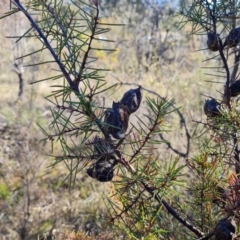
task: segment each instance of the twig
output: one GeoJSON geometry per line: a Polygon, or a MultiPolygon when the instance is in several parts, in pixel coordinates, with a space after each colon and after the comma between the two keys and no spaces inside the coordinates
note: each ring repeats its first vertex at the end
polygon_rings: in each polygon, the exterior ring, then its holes
{"type": "Polygon", "coordinates": [[[69,74],[66,70],[65,67],[58,56],[56,54],[46,37],[38,25],[27,11],[21,3],[20,0],[12,0],[13,4],[15,4],[19,9],[19,10],[23,12],[30,22],[32,26],[37,32],[43,41],[45,45],[51,53],[55,60],[61,70],[72,90],[77,93],[80,93],[78,86],[71,78],[69,74]]]}
{"type": "Polygon", "coordinates": [[[156,116],[156,118],[154,122],[150,128],[149,129],[149,130],[142,141],[141,142],[140,146],[138,148],[131,157],[129,161],[131,163],[134,158],[138,155],[148,142],[150,140],[151,136],[151,135],[154,131],[154,130],[158,124],[159,122],[158,120],[159,116],[156,116]]]}
{"type": "MultiPolygon", "coordinates": [[[[38,25],[27,11],[20,2],[20,0],[12,0],[13,4],[15,4],[19,9],[19,10],[23,12],[30,22],[32,26],[37,32],[43,41],[45,45],[47,48],[51,53],[66,79],[70,87],[75,93],[78,96],[80,93],[79,87],[79,83],[81,75],[85,66],[89,51],[90,51],[91,47],[90,47],[93,37],[94,33],[90,36],[90,43],[89,43],[87,52],[85,54],[84,58],[80,72],[78,76],[80,78],[74,81],[72,80],[69,73],[67,71],[65,67],[58,56],[56,54],[43,32],[38,25]]],[[[95,119],[95,121],[101,132],[102,132],[106,139],[109,139],[109,135],[104,129],[101,122],[91,110],[91,113],[86,112],[86,115],[95,119]]],[[[99,10],[98,7],[98,2],[95,0],[91,2],[93,2],[97,8],[97,14],[95,18],[95,24],[93,28],[94,31],[95,32],[98,19],[99,10]]]]}
{"type": "MultiPolygon", "coordinates": [[[[226,97],[226,103],[229,109],[231,110],[230,97],[230,93],[229,89],[230,85],[230,73],[227,61],[225,56],[223,52],[223,45],[221,41],[217,37],[217,42],[220,56],[222,60],[224,68],[225,68],[226,74],[226,93],[225,91],[226,97]]],[[[213,2],[213,6],[214,7],[210,6],[209,2],[205,1],[207,2],[209,12],[213,22],[213,28],[215,36],[217,33],[217,19],[215,15],[216,5],[216,0],[214,0],[213,2]]]]}
{"type": "Polygon", "coordinates": [[[23,92],[23,81],[22,72],[20,68],[19,70],[19,66],[16,62],[14,65],[15,69],[14,67],[14,72],[18,75],[19,81],[19,90],[18,97],[20,98],[22,96],[23,92]]]}
{"type": "Polygon", "coordinates": [[[163,136],[164,135],[160,133],[159,136],[161,139],[162,140],[163,140],[165,144],[166,144],[169,149],[170,149],[175,153],[180,156],[184,158],[187,158],[188,155],[185,153],[183,153],[179,151],[173,147],[172,147],[171,143],[166,140],[163,136]]]}
{"type": "Polygon", "coordinates": [[[204,233],[202,232],[185,219],[178,214],[174,209],[173,207],[169,205],[166,201],[159,196],[159,194],[154,194],[154,190],[153,188],[148,186],[143,182],[142,183],[146,189],[159,203],[163,204],[166,209],[167,209],[168,213],[169,213],[181,223],[196,235],[199,237],[205,236],[204,235],[204,233]]]}
{"type": "MultiPolygon", "coordinates": [[[[185,219],[179,215],[180,214],[176,212],[173,207],[168,204],[159,194],[155,192],[156,188],[154,186],[150,185],[149,184],[142,181],[141,182],[141,183],[144,187],[159,203],[164,205],[164,206],[168,212],[170,214],[181,223],[196,235],[196,236],[200,237],[204,236],[204,233],[202,232],[185,219]]],[[[127,161],[119,150],[115,150],[115,152],[119,159],[119,162],[125,166],[132,174],[136,174],[136,171],[132,165],[127,161]]]]}
{"type": "Polygon", "coordinates": [[[233,137],[233,142],[235,147],[234,148],[234,158],[236,161],[235,165],[236,173],[240,179],[239,172],[240,174],[240,160],[239,153],[238,142],[237,131],[235,131],[234,138],[233,137]]]}
{"type": "MultiPolygon", "coordinates": [[[[69,54],[69,58],[71,62],[71,63],[74,67],[74,60],[72,51],[71,47],[68,42],[67,31],[66,27],[64,25],[61,20],[54,11],[54,10],[51,6],[46,4],[46,1],[41,0],[42,4],[47,8],[49,12],[56,21],[62,31],[62,35],[64,38],[65,39],[64,42],[68,50],[69,54]]],[[[76,78],[77,74],[75,71],[75,76],[76,78]]],[[[67,11],[70,9],[65,10],[67,11]]]]}
{"type": "Polygon", "coordinates": [[[235,51],[234,66],[231,76],[231,83],[233,83],[235,81],[239,66],[240,56],[240,51],[238,50],[236,51],[235,51]]]}
{"type": "MultiPolygon", "coordinates": [[[[240,168],[239,164],[240,164],[239,150],[238,143],[237,130],[235,127],[234,132],[233,142],[235,147],[234,150],[234,158],[236,161],[235,165],[236,173],[240,179],[240,168]]],[[[238,50],[239,51],[235,52],[234,63],[234,67],[231,76],[231,83],[233,83],[235,81],[239,66],[240,55],[240,51],[238,50]]],[[[236,25],[236,21],[237,20],[233,19],[234,22],[233,27],[236,25]]]]}
{"type": "MultiPolygon", "coordinates": [[[[225,68],[227,76],[226,83],[226,95],[227,105],[231,111],[230,98],[231,97],[229,89],[231,81],[234,79],[238,69],[238,63],[236,66],[236,64],[239,60],[240,57],[235,55],[235,66],[231,77],[228,65],[224,54],[223,53],[222,43],[220,42],[218,42],[220,46],[219,51],[219,52],[225,68]]],[[[237,130],[235,130],[234,137],[233,136],[234,150],[234,159],[235,159],[237,163],[235,165],[236,173],[238,174],[240,173],[240,169],[239,164],[240,162],[238,146],[237,130]]],[[[216,32],[216,20],[215,16],[211,14],[213,19],[215,34],[216,32]]],[[[214,9],[215,11],[216,1],[216,0],[214,0],[214,9]]],[[[233,21],[233,27],[232,25],[233,29],[235,25],[233,21]]],[[[210,13],[212,13],[211,10],[210,13]]]]}
{"type": "Polygon", "coordinates": [[[87,58],[89,54],[91,47],[92,39],[93,41],[94,37],[98,21],[99,21],[99,14],[98,1],[96,0],[95,1],[91,1],[95,4],[96,8],[96,16],[93,18],[94,22],[89,42],[88,47],[84,55],[84,56],[79,73],[75,81],[78,87],[81,80],[81,77],[87,61],[87,58]]]}
{"type": "Polygon", "coordinates": [[[214,234],[214,232],[212,232],[207,235],[197,239],[198,240],[206,240],[211,238],[214,234]]]}
{"type": "MultiPolygon", "coordinates": [[[[184,119],[183,115],[179,109],[174,106],[174,104],[172,104],[172,106],[177,113],[180,119],[180,121],[181,125],[185,128],[185,132],[187,139],[186,153],[181,153],[181,156],[185,158],[188,158],[189,153],[190,149],[190,139],[191,137],[188,130],[185,118],[184,119]]],[[[154,91],[151,90],[142,86],[142,89],[150,93],[159,97],[160,99],[164,100],[166,99],[154,91]]],[[[130,85],[139,86],[138,84],[134,83],[123,82],[119,79],[117,77],[113,76],[114,78],[120,82],[118,85],[130,85]]]]}

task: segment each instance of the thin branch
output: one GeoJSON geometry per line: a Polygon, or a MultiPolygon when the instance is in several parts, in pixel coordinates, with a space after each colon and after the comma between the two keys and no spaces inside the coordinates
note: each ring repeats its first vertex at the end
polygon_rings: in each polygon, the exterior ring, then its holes
{"type": "Polygon", "coordinates": [[[234,158],[236,161],[235,165],[236,173],[240,179],[239,172],[240,174],[240,160],[239,153],[238,140],[239,142],[237,135],[237,131],[235,131],[234,138],[233,137],[233,142],[235,147],[234,148],[234,158]]]}
{"type": "Polygon", "coordinates": [[[78,86],[71,78],[65,67],[55,52],[44,34],[38,25],[35,21],[27,11],[21,3],[20,0],[12,0],[13,4],[15,4],[19,9],[19,10],[23,12],[30,22],[33,28],[36,30],[40,37],[43,41],[45,45],[51,53],[55,60],[61,70],[72,90],[77,93],[80,93],[78,86]]]}
{"type": "MultiPolygon", "coordinates": [[[[189,154],[190,148],[190,139],[191,137],[187,127],[186,121],[183,115],[179,109],[174,106],[174,103],[172,103],[172,106],[177,113],[180,119],[180,122],[182,126],[183,126],[185,130],[185,134],[187,139],[186,153],[181,153],[181,156],[185,158],[187,158],[189,154]]],[[[164,100],[166,99],[154,91],[151,90],[142,86],[141,88],[146,91],[150,93],[159,97],[160,99],[164,100]]],[[[118,85],[130,85],[139,86],[138,84],[126,82],[122,82],[121,80],[114,76],[113,77],[120,82],[118,85]]]]}
{"type": "Polygon", "coordinates": [[[111,219],[109,220],[113,222],[115,219],[122,218],[122,216],[123,214],[128,212],[130,210],[128,209],[133,209],[134,205],[137,204],[138,200],[144,192],[145,189],[141,190],[143,191],[140,191],[136,197],[134,197],[134,199],[131,203],[124,207],[126,208],[118,214],[111,218],[111,219]]]}
{"type": "MultiPolygon", "coordinates": [[[[64,25],[61,20],[54,11],[54,10],[51,6],[46,4],[46,1],[41,0],[42,4],[47,8],[48,12],[52,15],[53,19],[55,19],[60,28],[62,32],[62,36],[63,36],[65,40],[64,42],[66,47],[67,47],[69,54],[69,58],[71,62],[71,63],[74,67],[74,60],[72,51],[71,47],[68,42],[67,31],[66,27],[64,25]]],[[[76,78],[77,74],[75,71],[75,76],[76,78]]],[[[65,10],[67,11],[70,9],[65,10]]]]}
{"type": "Polygon", "coordinates": [[[236,80],[236,76],[238,71],[240,58],[240,51],[238,50],[236,51],[235,52],[234,61],[234,65],[233,70],[231,76],[231,83],[232,83],[236,80]]]}
{"type": "MultiPolygon", "coordinates": [[[[20,0],[12,0],[13,4],[15,4],[19,9],[19,10],[23,12],[30,22],[33,28],[36,30],[40,37],[43,41],[45,45],[51,53],[66,79],[71,89],[77,94],[75,95],[79,95],[80,92],[79,87],[79,83],[81,75],[85,66],[89,51],[90,51],[91,47],[90,47],[94,34],[94,33],[90,36],[90,43],[89,43],[87,52],[85,54],[81,69],[79,74],[79,78],[76,82],[71,79],[70,75],[67,71],[65,67],[58,56],[56,54],[46,37],[43,32],[35,21],[23,6],[20,2],[20,0]]],[[[90,113],[86,112],[86,115],[95,119],[95,121],[101,132],[102,132],[106,139],[110,139],[109,135],[104,129],[101,122],[92,111],[90,113]]],[[[95,24],[92,31],[95,32],[98,19],[99,10],[97,6],[97,14],[95,18],[94,17],[95,23],[95,24]]]]}
{"type": "MultiPolygon", "coordinates": [[[[204,233],[202,232],[193,225],[188,221],[182,217],[181,217],[179,213],[176,212],[172,206],[167,203],[159,194],[155,192],[156,188],[153,186],[148,184],[148,183],[141,181],[141,183],[144,187],[152,196],[155,200],[161,204],[163,204],[166,209],[168,212],[170,214],[181,223],[197,236],[200,237],[204,236],[204,233]]],[[[132,165],[127,161],[119,150],[115,150],[115,152],[119,159],[119,163],[123,164],[134,176],[136,173],[136,171],[132,165]]]]}
{"type": "Polygon", "coordinates": [[[96,16],[93,18],[94,22],[93,27],[91,31],[91,34],[89,42],[88,47],[84,55],[84,56],[79,73],[76,79],[75,80],[75,81],[78,87],[81,80],[81,77],[83,73],[87,60],[91,47],[92,41],[94,38],[94,37],[96,30],[99,19],[98,20],[99,16],[99,12],[98,3],[96,0],[95,1],[91,1],[95,4],[96,4],[96,16]]]}
{"type": "Polygon", "coordinates": [[[148,132],[144,138],[141,142],[140,146],[138,148],[131,157],[129,161],[131,163],[132,161],[142,150],[151,138],[151,136],[154,131],[156,127],[159,123],[158,118],[159,120],[159,116],[156,116],[156,118],[154,122],[151,127],[150,127],[148,132]]]}
{"type": "Polygon", "coordinates": [[[180,214],[176,212],[173,207],[169,205],[166,201],[159,196],[159,194],[155,194],[154,192],[154,188],[150,187],[143,182],[142,183],[145,187],[148,192],[160,203],[164,205],[164,206],[171,215],[186,227],[192,232],[195,233],[196,236],[200,237],[204,236],[204,233],[202,232],[194,226],[188,221],[179,215],[180,214]]]}
{"type": "Polygon", "coordinates": [[[207,235],[197,239],[198,240],[207,240],[211,238],[214,234],[214,232],[212,232],[207,235]]]}
{"type": "MultiPolygon", "coordinates": [[[[230,85],[230,73],[228,65],[227,60],[223,52],[223,45],[219,38],[217,38],[217,42],[220,56],[222,60],[224,68],[225,68],[226,74],[226,103],[229,109],[231,110],[230,97],[230,93],[229,89],[230,85]]],[[[213,22],[213,28],[215,36],[217,33],[217,19],[215,15],[217,1],[215,0],[213,2],[213,6],[214,7],[210,6],[209,2],[206,1],[208,6],[209,12],[213,22]]]]}
{"type": "MultiPolygon", "coordinates": [[[[237,133],[237,129],[235,128],[233,140],[234,146],[235,146],[234,151],[234,158],[236,161],[235,165],[236,173],[239,177],[240,179],[240,167],[239,163],[240,163],[239,151],[238,140],[237,133]]],[[[238,49],[236,52],[235,50],[234,63],[234,67],[231,76],[231,83],[232,83],[236,80],[236,76],[238,71],[239,65],[240,56],[240,52],[238,49]]],[[[237,20],[233,19],[233,28],[236,24],[236,21],[237,20]]]]}
{"type": "Polygon", "coordinates": [[[187,153],[183,153],[174,148],[169,141],[168,141],[162,136],[164,135],[160,133],[159,135],[160,139],[164,141],[164,142],[167,146],[167,147],[173,151],[175,153],[181,157],[186,158],[188,157],[188,154],[187,153]]]}
{"type": "Polygon", "coordinates": [[[15,69],[14,67],[14,72],[18,75],[19,81],[19,90],[18,97],[20,98],[22,96],[23,92],[23,83],[24,85],[23,81],[22,72],[20,68],[19,70],[19,66],[16,62],[14,65],[15,69]]]}

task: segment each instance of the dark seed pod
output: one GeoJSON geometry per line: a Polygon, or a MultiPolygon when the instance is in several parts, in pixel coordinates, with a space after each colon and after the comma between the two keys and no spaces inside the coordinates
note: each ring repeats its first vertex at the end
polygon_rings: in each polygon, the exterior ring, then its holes
{"type": "Polygon", "coordinates": [[[139,88],[135,89],[131,89],[125,93],[120,102],[120,104],[121,104],[129,108],[130,113],[133,113],[138,110],[139,107],[141,103],[142,97],[142,90],[140,85],[139,88]]]}
{"type": "Polygon", "coordinates": [[[236,47],[240,42],[240,27],[236,28],[235,28],[231,30],[226,38],[224,43],[223,46],[223,47],[227,46],[229,48],[236,47]]]}
{"type": "Polygon", "coordinates": [[[220,46],[222,45],[222,42],[221,38],[220,38],[219,34],[214,35],[216,34],[213,32],[208,32],[207,35],[208,36],[207,43],[208,49],[212,51],[218,51],[220,46]],[[221,44],[221,45],[217,45],[220,44],[221,44]]]}
{"type": "Polygon", "coordinates": [[[216,189],[216,193],[214,199],[212,201],[213,203],[218,205],[219,206],[223,208],[226,204],[227,198],[227,191],[223,188],[221,186],[217,186],[216,189]]]}
{"type": "Polygon", "coordinates": [[[114,176],[114,168],[117,164],[118,163],[114,160],[109,160],[102,158],[104,159],[100,159],[94,164],[89,168],[87,170],[87,174],[91,177],[101,182],[107,182],[112,180],[114,176]]]}
{"type": "Polygon", "coordinates": [[[234,97],[240,94],[240,80],[236,80],[232,85],[231,83],[230,90],[230,96],[233,97],[234,97]]]}
{"type": "Polygon", "coordinates": [[[100,136],[95,136],[93,143],[94,145],[94,149],[95,153],[102,156],[104,155],[108,156],[109,154],[109,156],[113,154],[114,154],[114,152],[110,145],[108,141],[99,137],[100,136]]]}
{"type": "Polygon", "coordinates": [[[237,226],[234,220],[232,219],[224,218],[219,221],[214,231],[215,235],[215,239],[218,240],[231,240],[235,239],[236,235],[237,226]]]}
{"type": "Polygon", "coordinates": [[[112,109],[107,110],[105,113],[105,118],[104,120],[107,125],[108,125],[107,128],[108,133],[112,135],[115,139],[121,139],[125,137],[125,134],[127,130],[128,126],[129,117],[130,113],[128,108],[118,102],[117,103],[113,102],[112,107],[112,109]]]}
{"type": "Polygon", "coordinates": [[[216,100],[212,98],[213,99],[209,99],[205,100],[204,109],[204,111],[207,116],[208,117],[213,118],[221,115],[221,104],[216,101],[216,100]]]}

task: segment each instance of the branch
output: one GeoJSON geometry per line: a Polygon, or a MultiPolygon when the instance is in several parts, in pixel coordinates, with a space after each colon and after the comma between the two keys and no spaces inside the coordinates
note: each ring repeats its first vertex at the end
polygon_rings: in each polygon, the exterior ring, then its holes
{"type": "Polygon", "coordinates": [[[209,234],[198,239],[196,240],[207,240],[211,238],[214,234],[214,232],[213,232],[209,233],[209,234]]]}
{"type": "Polygon", "coordinates": [[[22,73],[21,69],[20,69],[18,64],[16,62],[14,65],[15,69],[14,67],[14,72],[18,75],[19,81],[19,90],[18,97],[20,98],[22,96],[23,92],[23,80],[22,73]]]}
{"type": "Polygon", "coordinates": [[[155,194],[154,192],[154,188],[147,186],[143,181],[142,183],[145,187],[148,192],[160,203],[164,205],[164,206],[171,215],[186,227],[192,232],[195,233],[196,236],[200,237],[204,236],[204,233],[202,232],[185,219],[179,215],[180,214],[176,212],[173,207],[169,205],[166,201],[159,196],[159,194],[155,194]]]}
{"type": "Polygon", "coordinates": [[[35,21],[30,15],[21,3],[20,0],[12,0],[13,4],[15,4],[18,8],[19,10],[23,12],[30,22],[32,26],[37,32],[42,40],[43,40],[44,44],[48,49],[51,53],[54,59],[58,65],[71,88],[75,93],[80,93],[78,86],[71,78],[65,67],[51,46],[49,42],[38,25],[35,21]]]}
{"type": "MultiPolygon", "coordinates": [[[[174,106],[174,104],[172,104],[172,106],[177,113],[180,119],[181,126],[182,125],[185,129],[185,133],[187,140],[186,153],[176,153],[183,157],[186,158],[188,158],[189,153],[190,149],[190,139],[191,137],[188,130],[185,118],[184,119],[183,115],[179,109],[174,106]]],[[[165,98],[160,95],[154,91],[153,91],[142,86],[142,89],[150,93],[159,97],[160,99],[165,100],[165,98]]],[[[117,77],[113,76],[114,78],[120,82],[118,85],[129,85],[140,86],[137,84],[133,83],[123,82],[119,79],[117,77]]],[[[172,148],[167,144],[169,148],[170,147],[176,154],[175,150],[172,148]]]]}
{"type": "MultiPolygon", "coordinates": [[[[72,51],[71,47],[68,42],[67,31],[66,27],[64,25],[61,20],[54,11],[54,10],[51,6],[46,4],[46,1],[42,0],[41,1],[43,5],[44,5],[51,15],[52,15],[53,19],[55,19],[60,28],[62,32],[62,36],[64,37],[65,41],[64,40],[65,44],[64,45],[66,46],[69,52],[69,57],[72,65],[74,66],[74,60],[72,51]]],[[[76,78],[77,74],[75,71],[75,76],[76,78]]],[[[69,11],[69,9],[65,10],[68,11],[69,11]]]]}
{"type": "MultiPolygon", "coordinates": [[[[223,52],[223,45],[221,41],[217,37],[217,42],[220,56],[222,60],[224,68],[225,68],[226,74],[226,103],[229,109],[231,110],[230,99],[230,93],[229,89],[230,85],[230,73],[227,61],[225,56],[223,52]]],[[[211,6],[210,5],[208,1],[206,1],[207,3],[209,12],[213,22],[213,28],[215,36],[217,33],[217,19],[215,15],[216,7],[216,0],[214,0],[213,3],[213,7],[211,6]]]]}
{"type": "MultiPolygon", "coordinates": [[[[204,233],[202,232],[194,226],[188,221],[182,217],[181,218],[180,214],[175,211],[173,207],[166,202],[159,194],[155,192],[156,188],[153,186],[149,185],[149,184],[142,181],[140,181],[141,183],[144,187],[154,198],[157,202],[163,205],[167,210],[169,214],[170,214],[181,223],[197,236],[200,237],[204,236],[204,233]]],[[[120,163],[123,165],[134,175],[136,174],[136,171],[132,165],[127,161],[119,150],[115,150],[115,152],[119,159],[119,163],[120,163]]]]}
{"type": "Polygon", "coordinates": [[[239,155],[238,140],[239,142],[237,135],[237,130],[236,130],[234,135],[233,142],[235,147],[234,148],[234,158],[236,161],[235,165],[236,173],[240,179],[240,174],[239,176],[240,170],[240,159],[239,155]]]}
{"type": "MultiPolygon", "coordinates": [[[[145,182],[142,180],[140,180],[141,183],[144,187],[158,203],[164,205],[164,206],[169,214],[170,214],[181,223],[197,236],[200,237],[204,236],[204,233],[202,232],[189,222],[187,220],[180,216],[180,214],[170,205],[160,196],[158,192],[156,192],[157,188],[153,185],[149,184],[149,182],[145,182]]],[[[130,161],[127,161],[119,150],[115,149],[115,152],[119,160],[119,164],[120,163],[124,166],[130,171],[132,175],[136,175],[138,173],[130,163],[130,161]]],[[[148,141],[149,135],[147,134],[144,140],[146,142],[148,141]]],[[[155,124],[157,123],[158,119],[158,114],[156,117],[155,124]]],[[[152,131],[150,128],[150,134],[153,130],[155,125],[153,124],[152,131]]],[[[132,156],[134,156],[139,152],[137,152],[132,156]]]]}
{"type": "Polygon", "coordinates": [[[151,138],[151,136],[153,133],[156,127],[159,123],[159,113],[156,117],[155,121],[154,122],[150,128],[148,128],[149,131],[147,133],[144,138],[141,142],[141,144],[131,157],[129,161],[131,163],[134,158],[138,155],[148,142],[151,138]]]}
{"type": "Polygon", "coordinates": [[[171,144],[171,143],[166,140],[163,136],[164,135],[160,133],[159,136],[161,139],[162,140],[163,140],[165,144],[166,144],[169,149],[170,149],[175,153],[181,157],[186,158],[188,157],[188,154],[187,153],[183,153],[174,148],[171,144]]]}
{"type": "MultiPolygon", "coordinates": [[[[235,165],[236,173],[239,177],[240,179],[240,169],[239,162],[240,164],[239,150],[238,143],[237,130],[235,127],[234,132],[233,142],[235,147],[234,150],[234,158],[236,161],[235,165]]],[[[232,83],[236,80],[236,76],[238,71],[240,58],[240,52],[238,49],[236,52],[235,50],[234,65],[234,66],[231,77],[231,83],[232,83]]],[[[234,23],[235,23],[237,22],[235,21],[237,20],[233,19],[234,23]]]]}
{"type": "Polygon", "coordinates": [[[81,80],[81,77],[87,61],[87,58],[89,54],[91,47],[92,41],[94,38],[95,33],[97,25],[99,18],[98,20],[99,14],[98,1],[96,0],[95,1],[91,1],[95,4],[96,8],[96,15],[93,19],[94,21],[93,28],[92,28],[89,42],[88,47],[84,55],[83,62],[82,62],[80,70],[76,80],[76,82],[77,85],[78,87],[81,80]]]}
{"type": "Polygon", "coordinates": [[[234,53],[235,54],[234,59],[234,66],[231,76],[231,83],[232,83],[236,80],[236,76],[238,71],[240,58],[240,52],[238,48],[234,53]]]}
{"type": "MultiPolygon", "coordinates": [[[[97,6],[98,3],[97,0],[92,1],[95,5],[97,8],[97,14],[95,18],[95,24],[93,28],[92,34],[90,37],[90,43],[89,43],[87,52],[85,54],[81,69],[79,75],[78,74],[79,79],[76,80],[76,82],[71,79],[70,75],[67,71],[65,67],[53,49],[43,32],[35,21],[23,6],[20,1],[21,0],[12,0],[13,4],[17,6],[19,10],[23,12],[30,22],[32,26],[37,32],[47,48],[51,53],[56,62],[61,70],[68,83],[70,87],[78,96],[80,92],[79,87],[80,77],[82,73],[85,66],[87,57],[89,52],[91,48],[90,46],[96,29],[96,26],[98,18],[99,10],[97,6]]],[[[91,113],[86,113],[87,116],[92,117],[94,118],[96,123],[100,130],[103,134],[106,139],[110,139],[109,135],[104,129],[101,122],[91,110],[91,113]],[[93,116],[90,115],[92,114],[93,116]]]]}

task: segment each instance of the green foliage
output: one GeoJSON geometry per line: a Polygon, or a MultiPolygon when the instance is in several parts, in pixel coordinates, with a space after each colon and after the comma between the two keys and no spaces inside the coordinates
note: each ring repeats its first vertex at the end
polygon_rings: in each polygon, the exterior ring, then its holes
{"type": "Polygon", "coordinates": [[[11,196],[11,192],[7,185],[3,183],[0,183],[0,199],[2,200],[6,200],[11,196]]]}
{"type": "MultiPolygon", "coordinates": [[[[220,218],[227,218],[234,219],[239,226],[239,211],[236,205],[239,199],[234,197],[235,192],[234,188],[239,188],[239,148],[238,144],[239,140],[238,107],[238,101],[235,97],[239,94],[238,89],[236,86],[238,75],[239,57],[236,50],[239,44],[238,37],[238,31],[236,27],[239,23],[236,16],[238,12],[239,2],[232,2],[228,4],[224,1],[193,1],[190,7],[182,6],[180,13],[183,17],[180,23],[180,27],[184,26],[186,23],[190,23],[192,29],[191,34],[202,34],[207,35],[207,40],[205,46],[209,52],[218,52],[220,64],[210,70],[211,81],[217,82],[220,77],[224,79],[223,93],[219,97],[219,112],[218,116],[213,116],[209,115],[208,101],[205,101],[204,110],[208,118],[206,123],[198,122],[203,125],[201,140],[201,150],[195,157],[189,160],[189,166],[193,174],[191,193],[193,198],[190,199],[189,204],[197,221],[195,221],[196,226],[205,231],[213,233],[209,235],[217,235],[220,230],[213,227],[220,218]],[[233,48],[232,57],[228,52],[233,48]],[[235,207],[235,213],[231,210],[235,207]],[[218,71],[220,75],[213,72],[218,71]]],[[[210,61],[216,57],[206,59],[210,61]]]]}
{"type": "Polygon", "coordinates": [[[238,12],[238,3],[230,2],[232,3],[228,4],[224,1],[219,1],[193,1],[190,7],[184,4],[179,11],[183,18],[179,23],[179,26],[182,27],[188,23],[192,24],[192,29],[191,33],[194,34],[199,33],[203,33],[211,30],[215,27],[219,28],[220,26],[226,28],[230,28],[229,24],[234,20],[234,16],[236,16],[238,12]]]}
{"type": "MultiPolygon", "coordinates": [[[[224,2],[193,1],[190,8],[183,4],[180,13],[184,18],[179,24],[180,29],[188,23],[192,24],[191,33],[213,33],[213,45],[208,46],[210,50],[219,52],[226,76],[226,86],[221,104],[221,108],[213,118],[210,117],[204,126],[201,138],[201,150],[193,157],[188,159],[190,134],[185,126],[188,145],[186,155],[171,146],[171,142],[166,141],[164,137],[171,129],[169,122],[172,113],[177,111],[184,126],[185,121],[178,109],[174,108],[174,101],[157,96],[156,98],[144,97],[145,105],[141,104],[142,95],[127,100],[128,104],[139,104],[141,108],[145,107],[145,111],[136,113],[136,121],[132,122],[128,105],[124,105],[118,97],[124,94],[114,94],[113,105],[108,99],[110,90],[117,85],[109,85],[104,74],[109,70],[100,68],[96,57],[103,59],[116,50],[107,46],[113,41],[99,36],[108,33],[114,24],[105,22],[100,19],[100,6],[98,0],[83,1],[79,0],[72,0],[71,4],[61,0],[50,1],[38,0],[29,1],[24,8],[20,0],[13,1],[16,8],[8,12],[5,17],[20,11],[30,20],[31,28],[16,41],[26,38],[36,38],[41,42],[41,46],[22,57],[28,57],[40,52],[49,51],[54,59],[28,65],[33,66],[45,64],[53,64],[58,67],[56,75],[35,81],[33,83],[51,81],[53,91],[44,98],[51,104],[51,122],[48,127],[40,126],[45,137],[41,142],[49,142],[52,146],[52,155],[54,162],[49,164],[53,169],[63,162],[68,170],[68,174],[55,183],[55,189],[67,187],[72,188],[76,186],[80,171],[86,171],[93,181],[106,182],[112,180],[112,193],[105,198],[111,222],[113,222],[132,239],[191,239],[204,236],[210,233],[210,237],[216,234],[215,227],[221,218],[239,218],[239,199],[235,196],[238,192],[239,156],[238,146],[239,124],[238,114],[231,100],[230,82],[237,74],[230,76],[227,59],[223,52],[226,46],[230,48],[229,43],[223,44],[217,30],[225,30],[234,22],[225,20],[227,7],[224,2]],[[159,148],[164,145],[180,156],[163,159],[159,148]],[[113,131],[125,131],[122,135],[114,135],[113,131]],[[113,118],[107,123],[109,115],[113,118]],[[60,147],[61,154],[55,150],[60,147]],[[181,157],[188,163],[183,163],[181,157]],[[230,160],[234,158],[234,165],[230,160]],[[37,15],[32,15],[33,10],[37,15]]],[[[153,49],[146,54],[152,63],[157,61],[158,53],[153,49]]],[[[166,36],[164,42],[169,48],[176,45],[167,41],[169,29],[163,24],[166,29],[166,36]]],[[[116,62],[121,53],[120,51],[108,57],[111,62],[116,62]]],[[[136,4],[137,11],[147,15],[143,4],[136,4]]],[[[42,230],[53,226],[53,222],[50,220],[42,224],[42,230]]],[[[237,7],[233,4],[230,8],[231,15],[235,15],[237,7]]],[[[67,216],[71,216],[71,209],[66,207],[65,212],[67,216]]],[[[87,193],[81,191],[79,195],[86,198],[87,193]]],[[[132,17],[139,23],[139,15],[132,17]]],[[[142,32],[147,33],[147,27],[143,26],[142,32]]],[[[158,22],[152,29],[157,32],[158,22]]],[[[7,199],[8,195],[3,193],[2,198],[7,199]]],[[[138,64],[142,64],[139,55],[138,64]]],[[[173,58],[167,58],[171,62],[173,58]]],[[[95,206],[96,212],[99,206],[95,206]]],[[[77,238],[77,234],[71,238],[77,238]]],[[[2,192],[8,191],[3,188],[2,192]]]]}

